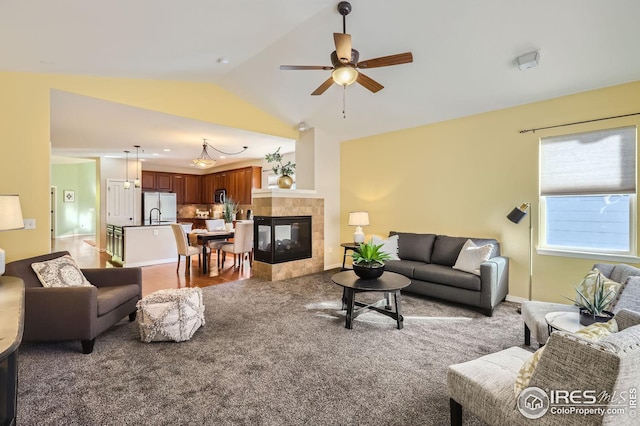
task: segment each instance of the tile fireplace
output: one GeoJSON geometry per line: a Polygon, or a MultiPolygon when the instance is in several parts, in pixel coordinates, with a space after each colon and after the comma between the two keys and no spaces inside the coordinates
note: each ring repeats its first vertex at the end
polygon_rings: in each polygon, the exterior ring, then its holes
{"type": "Polygon", "coordinates": [[[254,220],[254,256],[255,260],[271,264],[293,261],[312,257],[312,216],[256,216],[254,220]]]}

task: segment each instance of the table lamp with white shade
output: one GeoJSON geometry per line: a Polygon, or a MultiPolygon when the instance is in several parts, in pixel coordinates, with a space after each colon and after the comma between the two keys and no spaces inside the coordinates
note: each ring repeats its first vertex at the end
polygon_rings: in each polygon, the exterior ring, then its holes
{"type": "MultiPolygon", "coordinates": [[[[4,231],[20,229],[24,229],[24,224],[18,195],[12,195],[0,194],[0,231],[4,231]]],[[[0,275],[3,275],[5,271],[5,251],[0,248],[0,275]]]]}
{"type": "Polygon", "coordinates": [[[349,226],[356,226],[356,229],[354,233],[354,243],[364,243],[364,234],[361,226],[369,226],[369,219],[368,212],[364,211],[359,211],[357,212],[349,212],[349,226]]]}

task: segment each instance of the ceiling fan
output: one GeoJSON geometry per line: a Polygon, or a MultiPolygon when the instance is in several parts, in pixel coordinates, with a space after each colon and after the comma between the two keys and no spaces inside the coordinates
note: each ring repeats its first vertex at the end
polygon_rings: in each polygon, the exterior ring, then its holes
{"type": "Polygon", "coordinates": [[[334,66],[313,66],[281,65],[280,70],[332,70],[332,75],[315,90],[311,95],[322,95],[334,82],[345,87],[356,82],[372,92],[375,93],[384,88],[381,84],[362,73],[359,69],[367,69],[409,63],[413,62],[412,52],[403,53],[371,59],[359,62],[359,52],[352,48],[351,35],[346,33],[346,17],[352,10],[351,4],[345,0],[338,3],[337,9],[343,18],[343,33],[333,33],[336,50],[331,53],[331,61],[334,66]]]}

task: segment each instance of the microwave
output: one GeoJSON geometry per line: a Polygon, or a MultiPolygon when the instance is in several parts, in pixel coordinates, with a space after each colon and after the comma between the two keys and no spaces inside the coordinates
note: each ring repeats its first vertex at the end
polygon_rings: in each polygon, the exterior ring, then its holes
{"type": "Polygon", "coordinates": [[[224,189],[216,189],[214,193],[214,203],[219,204],[221,204],[225,202],[226,194],[226,190],[224,189]]]}

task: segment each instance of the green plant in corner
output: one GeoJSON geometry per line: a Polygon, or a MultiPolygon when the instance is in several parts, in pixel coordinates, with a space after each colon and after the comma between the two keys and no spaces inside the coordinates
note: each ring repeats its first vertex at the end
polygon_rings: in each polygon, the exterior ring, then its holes
{"type": "Polygon", "coordinates": [[[274,153],[266,154],[265,158],[268,163],[278,163],[271,168],[274,174],[282,176],[291,176],[295,170],[296,164],[289,161],[285,164],[283,164],[283,158],[280,152],[281,147],[279,147],[274,153]]]}
{"type": "Polygon", "coordinates": [[[384,266],[384,262],[390,259],[390,255],[388,253],[381,251],[382,244],[376,245],[371,241],[368,243],[361,243],[358,249],[352,253],[353,264],[364,267],[373,268],[384,266]]]}
{"type": "Polygon", "coordinates": [[[226,198],[223,204],[223,216],[225,223],[232,223],[235,218],[235,216],[238,211],[238,204],[234,202],[232,198],[226,198]]]}
{"type": "Polygon", "coordinates": [[[576,288],[577,297],[576,300],[567,298],[568,300],[572,300],[580,309],[585,311],[590,315],[596,317],[606,316],[605,310],[615,298],[616,292],[612,290],[606,291],[604,283],[603,283],[600,275],[598,275],[594,284],[594,293],[592,298],[587,297],[583,292],[576,288]]]}

